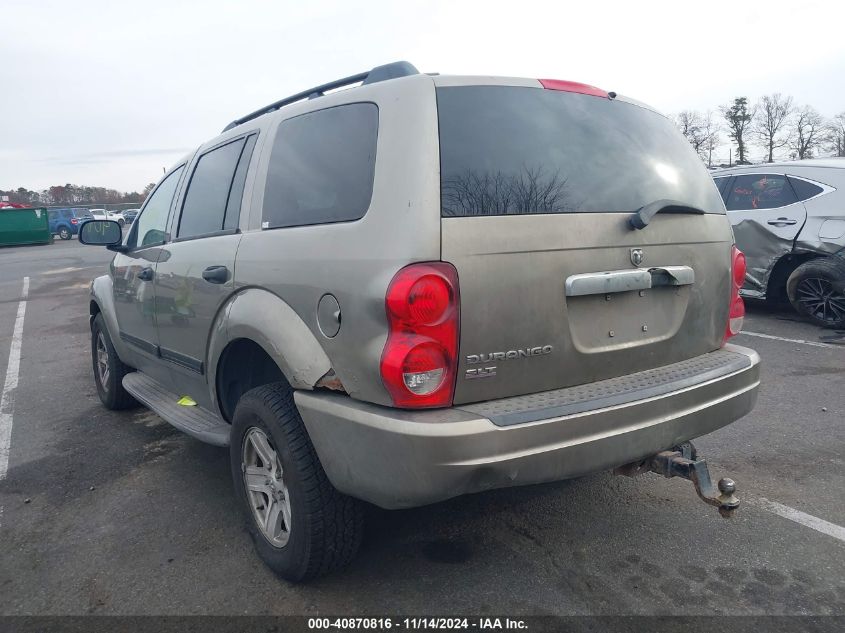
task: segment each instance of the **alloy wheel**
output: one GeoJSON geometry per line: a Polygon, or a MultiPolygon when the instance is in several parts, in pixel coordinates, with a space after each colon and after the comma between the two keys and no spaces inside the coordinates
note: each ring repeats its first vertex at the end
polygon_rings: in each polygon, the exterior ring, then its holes
{"type": "Polygon", "coordinates": [[[284,547],[290,538],[291,520],[291,508],[288,489],[285,483],[280,458],[269,437],[264,431],[256,427],[251,427],[244,436],[242,454],[242,464],[243,480],[253,518],[265,538],[275,547],[284,547]]]}
{"type": "Polygon", "coordinates": [[[108,391],[108,381],[110,376],[110,372],[108,360],[108,351],[103,333],[98,331],[97,338],[96,349],[98,377],[101,385],[104,390],[108,391]]]}
{"type": "Polygon", "coordinates": [[[836,291],[829,279],[814,277],[802,279],[796,287],[797,300],[811,316],[821,321],[828,322],[839,322],[845,318],[845,294],[836,291]]]}

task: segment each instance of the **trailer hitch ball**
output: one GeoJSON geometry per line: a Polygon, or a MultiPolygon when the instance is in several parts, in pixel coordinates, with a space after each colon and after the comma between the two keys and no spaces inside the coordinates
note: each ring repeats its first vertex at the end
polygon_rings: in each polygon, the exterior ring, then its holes
{"type": "Polygon", "coordinates": [[[735,495],[736,487],[734,480],[727,478],[721,478],[717,485],[720,492],[719,499],[720,503],[719,508],[720,515],[727,518],[739,507],[740,501],[735,495]]]}
{"type": "Polygon", "coordinates": [[[735,496],[736,484],[732,479],[726,478],[720,479],[715,487],[712,483],[706,461],[698,458],[697,452],[692,444],[688,442],[669,450],[663,451],[645,460],[617,468],[614,472],[621,475],[634,476],[647,472],[654,472],[667,478],[680,477],[691,481],[699,498],[707,504],[716,506],[721,516],[730,517],[740,504],[740,500],[735,496]]]}

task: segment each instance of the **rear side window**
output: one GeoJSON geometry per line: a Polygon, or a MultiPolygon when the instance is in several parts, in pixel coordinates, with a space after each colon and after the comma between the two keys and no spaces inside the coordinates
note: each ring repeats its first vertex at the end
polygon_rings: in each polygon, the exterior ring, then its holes
{"type": "Polygon", "coordinates": [[[785,175],[775,174],[737,175],[731,185],[726,205],[728,211],[739,210],[768,209],[783,207],[795,203],[797,199],[785,175]]]}
{"type": "Polygon", "coordinates": [[[799,178],[789,176],[787,177],[797,196],[798,200],[806,200],[815,196],[823,192],[823,188],[815,184],[799,178]]]}
{"type": "Polygon", "coordinates": [[[617,100],[536,88],[491,86],[466,86],[437,88],[441,167],[441,208],[443,216],[461,216],[585,212],[631,212],[659,199],[675,199],[714,213],[724,213],[723,203],[700,159],[668,119],[645,108],[617,100]]]}
{"type": "Polygon", "coordinates": [[[186,238],[218,232],[223,230],[226,214],[235,173],[245,144],[245,137],[204,153],[199,159],[190,180],[182,209],[177,238],[186,238]]]}
{"type": "Polygon", "coordinates": [[[352,221],[362,218],[369,207],[372,195],[378,131],[378,107],[371,103],[355,103],[321,110],[289,119],[280,123],[274,142],[269,165],[264,197],[262,229],[352,221]]]}
{"type": "Polygon", "coordinates": [[[714,181],[722,197],[725,202],[727,200],[728,188],[732,176],[723,177],[715,178],[714,181]]]}

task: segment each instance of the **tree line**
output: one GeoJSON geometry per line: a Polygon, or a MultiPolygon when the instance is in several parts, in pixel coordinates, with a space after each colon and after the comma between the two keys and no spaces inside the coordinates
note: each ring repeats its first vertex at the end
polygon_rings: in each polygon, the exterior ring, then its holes
{"type": "Polygon", "coordinates": [[[765,162],[774,162],[776,153],[786,154],[793,159],[811,158],[826,153],[845,158],[845,110],[831,118],[826,118],[810,105],[798,105],[791,96],[775,93],[762,96],[755,104],[749,104],[747,97],[738,97],[714,111],[684,110],[671,118],[699,155],[711,167],[713,163],[713,154],[722,144],[722,132],[726,133],[731,142],[731,146],[736,152],[729,162],[736,164],[750,164],[749,155],[750,148],[763,149],[765,162]]]}
{"type": "Polygon", "coordinates": [[[73,184],[57,185],[38,191],[29,190],[23,187],[6,191],[0,190],[0,197],[7,196],[9,202],[33,206],[72,206],[79,205],[131,203],[140,205],[154,187],[156,183],[150,183],[140,192],[121,192],[111,188],[77,185],[73,184]]]}
{"type": "MultiPolygon", "coordinates": [[[[684,110],[672,117],[676,125],[702,159],[711,167],[713,163],[713,153],[722,146],[722,134],[726,133],[736,151],[734,160],[732,155],[729,161],[734,164],[750,164],[749,151],[752,147],[764,150],[765,162],[774,162],[776,152],[786,152],[790,158],[799,159],[811,158],[824,152],[839,157],[845,157],[845,111],[827,119],[810,105],[797,105],[792,97],[775,93],[762,96],[755,104],[749,104],[747,97],[738,97],[714,111],[684,110]]],[[[71,184],[55,185],[39,191],[29,190],[23,187],[6,191],[0,190],[0,198],[8,197],[9,202],[35,206],[63,206],[130,203],[141,205],[156,183],[150,183],[140,192],[121,192],[114,189],[71,184]]]]}

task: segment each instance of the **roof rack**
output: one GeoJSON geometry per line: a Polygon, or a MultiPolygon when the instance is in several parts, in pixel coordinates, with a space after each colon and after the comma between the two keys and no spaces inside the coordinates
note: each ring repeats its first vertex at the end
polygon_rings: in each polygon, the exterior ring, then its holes
{"type": "Polygon", "coordinates": [[[321,97],[328,91],[359,83],[362,85],[366,85],[400,77],[418,74],[420,73],[413,65],[406,61],[401,61],[379,66],[369,71],[333,81],[298,93],[264,107],[234,121],[229,124],[224,128],[223,132],[287,105],[303,100],[321,97]]]}

